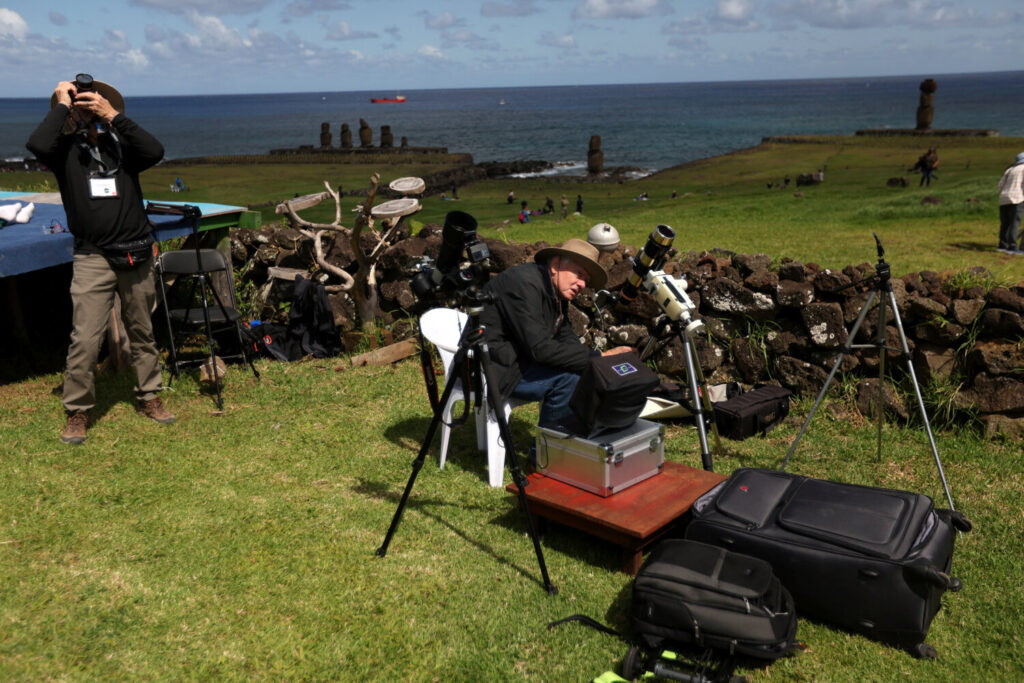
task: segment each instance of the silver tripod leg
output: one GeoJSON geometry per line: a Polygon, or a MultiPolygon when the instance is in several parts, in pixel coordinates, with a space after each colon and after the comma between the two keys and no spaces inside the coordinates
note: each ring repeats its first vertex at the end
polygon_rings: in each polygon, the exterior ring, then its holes
{"type": "Polygon", "coordinates": [[[697,370],[698,364],[695,360],[695,349],[691,337],[692,332],[688,325],[680,336],[684,347],[684,354],[692,401],[694,408],[694,417],[698,432],[703,466],[706,471],[713,471],[713,462],[708,443],[701,394],[699,387],[697,370]]]}
{"type": "Polygon", "coordinates": [[[901,345],[901,350],[911,377],[919,410],[925,427],[929,442],[950,509],[955,511],[955,507],[937,448],[926,409],[911,358],[908,344],[893,292],[890,289],[888,293],[896,324],[901,345]]]}

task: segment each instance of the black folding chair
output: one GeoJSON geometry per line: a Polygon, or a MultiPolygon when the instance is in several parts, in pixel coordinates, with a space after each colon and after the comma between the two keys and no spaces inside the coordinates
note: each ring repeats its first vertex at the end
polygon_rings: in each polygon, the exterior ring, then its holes
{"type": "Polygon", "coordinates": [[[161,300],[165,313],[170,341],[170,366],[172,377],[178,377],[182,369],[202,365],[208,361],[216,389],[217,408],[223,408],[221,374],[216,361],[218,357],[224,360],[241,358],[249,367],[258,381],[259,374],[247,352],[241,329],[241,320],[231,281],[231,271],[224,254],[214,249],[202,249],[196,248],[163,252],[157,260],[157,274],[160,286],[161,300]],[[179,351],[179,342],[188,336],[204,332],[209,355],[197,358],[183,358],[179,351]],[[238,353],[225,353],[219,347],[215,335],[233,329],[238,341],[238,353]],[[226,301],[212,281],[214,277],[221,278],[222,290],[227,292],[226,301]]]}

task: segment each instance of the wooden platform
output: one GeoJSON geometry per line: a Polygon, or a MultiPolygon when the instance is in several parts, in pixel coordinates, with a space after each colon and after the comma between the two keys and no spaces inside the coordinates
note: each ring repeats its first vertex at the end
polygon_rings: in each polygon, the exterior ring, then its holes
{"type": "MultiPolygon", "coordinates": [[[[723,475],[693,468],[673,462],[665,462],[662,472],[619,493],[605,498],[537,473],[529,475],[526,495],[531,511],[537,518],[557,522],[611,542],[623,548],[623,571],[634,576],[640,567],[644,550],[674,527],[680,518],[688,511],[695,500],[727,477],[723,475]]],[[[518,488],[511,482],[505,489],[518,496],[518,488]]]]}

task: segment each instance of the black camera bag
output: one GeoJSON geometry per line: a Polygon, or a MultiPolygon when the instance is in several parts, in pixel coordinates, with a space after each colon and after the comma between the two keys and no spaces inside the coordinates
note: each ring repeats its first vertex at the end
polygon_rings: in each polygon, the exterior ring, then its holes
{"type": "Polygon", "coordinates": [[[112,268],[119,270],[130,270],[150,261],[154,257],[155,247],[155,241],[151,234],[146,233],[145,237],[113,243],[102,248],[102,253],[112,268]]]}
{"type": "Polygon", "coordinates": [[[606,431],[624,429],[634,424],[645,406],[647,397],[660,383],[659,377],[644,364],[636,353],[631,352],[607,356],[594,356],[582,374],[570,402],[570,407],[576,419],[570,423],[576,435],[590,438],[606,431]]]}
{"type": "Polygon", "coordinates": [[[784,656],[800,646],[796,642],[797,620],[791,595],[775,576],[769,563],[759,559],[695,541],[669,538],[655,546],[637,574],[633,587],[631,618],[633,629],[650,648],[661,648],[679,644],[714,648],[720,651],[771,660],[784,656]]]}
{"type": "Polygon", "coordinates": [[[724,401],[713,404],[715,422],[720,435],[735,440],[742,440],[758,434],[764,435],[786,417],[789,411],[789,397],[793,394],[790,390],[774,385],[764,385],[724,401]]]}

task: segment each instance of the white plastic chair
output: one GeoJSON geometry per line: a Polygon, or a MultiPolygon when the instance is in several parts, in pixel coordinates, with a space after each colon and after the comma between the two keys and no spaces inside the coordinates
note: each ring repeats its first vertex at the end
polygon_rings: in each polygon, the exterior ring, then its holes
{"type": "MultiPolygon", "coordinates": [[[[450,438],[452,415],[456,402],[472,400],[471,396],[467,397],[460,379],[452,380],[450,376],[452,362],[468,318],[464,312],[446,308],[434,308],[424,313],[420,318],[420,326],[424,337],[437,348],[444,366],[446,382],[453,381],[460,382],[453,390],[442,412],[441,437],[439,467],[444,468],[450,438]]],[[[478,410],[476,418],[477,448],[487,452],[489,485],[499,488],[504,482],[505,448],[500,436],[498,421],[488,405],[486,410],[478,410]]],[[[510,399],[503,403],[506,423],[510,417],[512,408],[526,402],[510,399]]]]}

